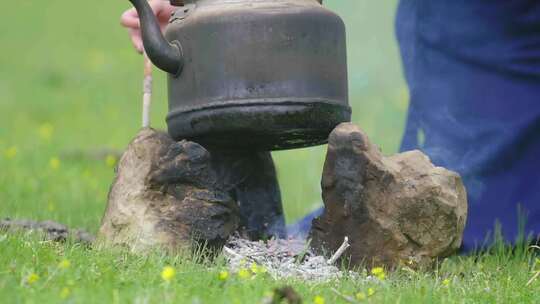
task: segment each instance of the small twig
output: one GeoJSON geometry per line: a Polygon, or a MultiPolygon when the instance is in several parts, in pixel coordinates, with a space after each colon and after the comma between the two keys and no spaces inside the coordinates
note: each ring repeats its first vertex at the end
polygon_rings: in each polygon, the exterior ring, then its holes
{"type": "Polygon", "coordinates": [[[143,99],[142,122],[142,127],[145,128],[150,127],[150,111],[151,107],[152,87],[152,64],[145,52],[144,57],[144,69],[143,92],[143,99]]]}
{"type": "Polygon", "coordinates": [[[349,296],[342,294],[337,290],[335,288],[331,288],[332,293],[333,292],[344,300],[350,303],[358,303],[355,299],[349,296]]]}
{"type": "Polygon", "coordinates": [[[350,246],[349,241],[348,243],[348,238],[349,237],[345,236],[344,241],[334,254],[327,262],[328,265],[333,265],[343,254],[350,246]]]}
{"type": "MultiPolygon", "coordinates": [[[[528,286],[532,284],[540,275],[540,271],[536,271],[535,273],[526,284],[525,286],[528,286]]],[[[532,245],[528,247],[531,249],[540,249],[540,247],[537,245],[532,245]]]]}
{"type": "Polygon", "coordinates": [[[235,257],[240,259],[244,259],[245,258],[241,255],[237,253],[233,250],[229,248],[226,246],[223,247],[224,252],[230,256],[235,257]]]}
{"type": "Polygon", "coordinates": [[[540,271],[537,271],[526,284],[525,286],[528,286],[534,282],[540,275],[540,271]]]}

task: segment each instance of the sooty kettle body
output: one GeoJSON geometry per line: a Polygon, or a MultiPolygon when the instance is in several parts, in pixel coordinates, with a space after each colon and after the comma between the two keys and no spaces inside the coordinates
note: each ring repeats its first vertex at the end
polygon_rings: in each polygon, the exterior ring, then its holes
{"type": "Polygon", "coordinates": [[[330,132],[337,124],[350,120],[351,111],[348,102],[348,87],[345,27],[340,17],[322,6],[317,0],[198,0],[170,1],[179,7],[173,14],[163,36],[155,17],[145,0],[129,0],[136,8],[140,17],[145,51],[156,66],[168,73],[169,111],[167,118],[168,131],[173,138],[194,140],[206,146],[225,149],[276,150],[311,146],[325,143],[330,132]]]}

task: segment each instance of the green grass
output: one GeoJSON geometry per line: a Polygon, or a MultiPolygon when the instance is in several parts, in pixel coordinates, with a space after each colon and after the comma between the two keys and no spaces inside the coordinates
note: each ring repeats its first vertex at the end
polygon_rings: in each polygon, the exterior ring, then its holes
{"type": "Polygon", "coordinates": [[[493,253],[472,257],[455,257],[445,260],[437,270],[432,272],[413,271],[406,268],[388,274],[384,280],[366,279],[366,272],[357,280],[349,278],[323,283],[307,283],[295,281],[276,281],[264,274],[244,279],[232,274],[224,282],[218,278],[219,272],[226,269],[222,259],[211,262],[202,260],[198,262],[184,255],[169,257],[155,252],[147,256],[135,255],[120,250],[102,249],[89,249],[77,245],[42,242],[28,236],[1,236],[0,241],[2,252],[0,259],[0,293],[4,303],[22,302],[29,303],[212,303],[259,303],[274,288],[291,284],[308,304],[317,296],[323,297],[326,303],[348,303],[333,292],[332,287],[342,294],[353,297],[360,291],[367,296],[371,288],[373,294],[360,302],[367,303],[538,303],[540,294],[537,283],[526,285],[536,267],[534,256],[529,251],[520,249],[513,253],[499,246],[493,253]],[[175,267],[176,274],[170,282],[163,281],[160,274],[165,266],[175,267]],[[34,273],[40,278],[29,284],[28,279],[34,273]],[[59,265],[65,260],[70,261],[70,266],[64,269],[59,265]]]}
{"type": "MultiPolygon", "coordinates": [[[[102,160],[72,160],[61,158],[56,165],[54,160],[67,151],[125,147],[139,127],[142,60],[130,47],[125,31],[118,26],[118,15],[129,6],[127,1],[84,1],[48,0],[41,3],[26,1],[9,1],[2,4],[0,22],[0,217],[50,219],[96,232],[105,207],[107,193],[114,171],[102,160]]],[[[437,272],[411,272],[403,270],[390,274],[384,282],[355,281],[346,279],[324,284],[274,281],[264,276],[245,281],[233,276],[225,283],[219,281],[216,274],[225,267],[221,261],[198,263],[186,256],[168,257],[156,253],[145,257],[108,249],[89,249],[75,245],[44,242],[29,236],[5,236],[0,233],[0,303],[56,303],[60,302],[131,303],[232,303],[258,303],[266,292],[277,286],[292,284],[309,304],[316,295],[324,296],[326,303],[341,302],[329,288],[334,287],[344,294],[350,295],[373,288],[376,293],[366,301],[377,303],[454,302],[481,303],[538,302],[539,282],[525,286],[535,265],[531,255],[522,253],[511,255],[503,249],[476,257],[455,257],[444,262],[437,272]],[[165,265],[173,265],[178,272],[175,278],[169,285],[163,282],[159,274],[165,265]],[[60,270],[57,265],[63,258],[71,261],[71,268],[60,270]],[[25,281],[31,273],[39,274],[39,280],[29,286],[25,281]],[[70,296],[60,299],[63,288],[69,288],[70,296]],[[448,287],[441,282],[448,278],[448,287]]],[[[393,19],[396,1],[342,0],[327,0],[329,7],[343,16],[348,28],[350,98],[354,111],[353,118],[386,153],[397,152],[407,105],[407,93],[402,78],[399,59],[393,33],[393,19]]],[[[291,222],[320,205],[320,180],[325,147],[275,153],[287,218],[291,222]]],[[[166,109],[164,75],[156,73],[153,114],[154,127],[163,128],[166,109]]]]}

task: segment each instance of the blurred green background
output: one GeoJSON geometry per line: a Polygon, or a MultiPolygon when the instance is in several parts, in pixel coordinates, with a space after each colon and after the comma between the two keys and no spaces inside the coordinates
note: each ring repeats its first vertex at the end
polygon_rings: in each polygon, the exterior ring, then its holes
{"type": "MultiPolygon", "coordinates": [[[[142,66],[142,58],[132,50],[125,30],[119,26],[119,15],[130,6],[126,0],[77,1],[61,0],[34,1],[5,1],[0,15],[0,217],[50,219],[96,231],[106,204],[108,188],[114,175],[112,159],[68,159],[61,157],[69,151],[94,151],[108,148],[123,149],[136,133],[140,125],[142,66]]],[[[325,5],[342,16],[347,26],[348,40],[350,99],[353,109],[353,121],[365,130],[386,155],[397,151],[404,123],[408,94],[403,80],[394,31],[395,0],[378,1],[360,0],[327,0],[325,5]]],[[[321,204],[319,183],[324,159],[325,146],[274,153],[281,185],[287,218],[290,223],[321,204]]],[[[155,72],[153,127],[165,129],[164,117],[167,111],[164,73],[155,72]]]]}

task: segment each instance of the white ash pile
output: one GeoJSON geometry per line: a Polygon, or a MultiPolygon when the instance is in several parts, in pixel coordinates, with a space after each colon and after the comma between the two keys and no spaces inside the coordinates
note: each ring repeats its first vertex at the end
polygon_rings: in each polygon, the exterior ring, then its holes
{"type": "Polygon", "coordinates": [[[308,281],[326,281],[341,278],[346,275],[359,275],[351,271],[342,271],[337,267],[334,264],[349,246],[347,237],[343,244],[330,259],[316,255],[309,249],[309,245],[305,240],[291,239],[273,239],[266,241],[250,241],[238,236],[232,236],[223,250],[224,254],[228,261],[231,272],[238,272],[242,269],[248,268],[253,264],[264,270],[275,279],[293,278],[308,281]]]}

